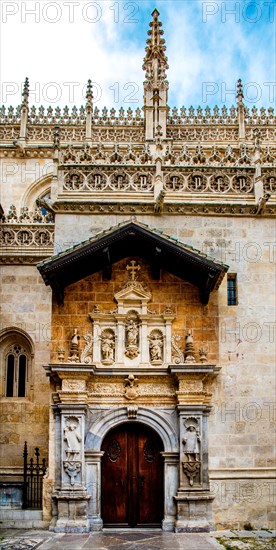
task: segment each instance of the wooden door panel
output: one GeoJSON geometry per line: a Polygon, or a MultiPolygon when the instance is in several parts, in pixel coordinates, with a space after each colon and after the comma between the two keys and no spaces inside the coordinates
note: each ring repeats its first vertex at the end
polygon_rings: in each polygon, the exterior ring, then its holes
{"type": "Polygon", "coordinates": [[[140,435],[139,442],[139,524],[160,524],[163,517],[163,461],[161,453],[163,449],[161,443],[152,431],[145,431],[140,435]]]}
{"type": "Polygon", "coordinates": [[[127,512],[128,502],[128,496],[127,481],[128,477],[127,468],[127,433],[117,430],[109,434],[105,439],[102,449],[105,453],[103,457],[102,466],[102,502],[104,502],[103,511],[103,522],[106,524],[113,524],[116,518],[116,523],[124,524],[128,524],[127,512]]]}
{"type": "Polygon", "coordinates": [[[102,517],[105,525],[116,525],[133,527],[137,525],[160,525],[163,517],[163,462],[161,454],[163,447],[159,436],[152,430],[140,424],[133,424],[129,423],[112,430],[106,437],[101,448],[105,453],[102,460],[102,517]]]}

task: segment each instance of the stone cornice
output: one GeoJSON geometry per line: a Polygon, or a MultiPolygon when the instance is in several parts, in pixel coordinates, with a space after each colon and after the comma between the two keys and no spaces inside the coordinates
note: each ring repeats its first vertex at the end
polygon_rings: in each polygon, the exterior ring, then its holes
{"type": "MultiPolygon", "coordinates": [[[[197,215],[204,216],[220,216],[255,217],[257,214],[257,206],[252,198],[251,204],[248,204],[248,196],[244,202],[234,202],[227,200],[225,196],[221,195],[219,201],[217,196],[216,201],[207,203],[206,199],[199,202],[198,197],[194,198],[193,202],[190,200],[186,202],[179,197],[179,202],[164,202],[162,214],[167,216],[168,214],[193,216],[197,215]]],[[[156,212],[154,202],[150,203],[142,201],[138,203],[133,201],[124,202],[117,202],[116,199],[103,202],[88,200],[84,201],[80,200],[76,201],[75,197],[70,200],[65,201],[61,200],[54,203],[55,212],[67,214],[77,213],[90,214],[119,214],[138,215],[142,214],[155,215],[161,215],[156,212]]],[[[272,202],[268,202],[262,217],[276,217],[276,203],[272,202]]]]}

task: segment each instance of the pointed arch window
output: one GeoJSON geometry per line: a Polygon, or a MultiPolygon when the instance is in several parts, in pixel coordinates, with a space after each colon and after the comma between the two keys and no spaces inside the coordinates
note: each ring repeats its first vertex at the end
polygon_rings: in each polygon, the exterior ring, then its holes
{"type": "Polygon", "coordinates": [[[27,374],[28,376],[28,354],[24,347],[18,344],[14,344],[8,351],[6,358],[6,380],[5,397],[26,397],[27,374]]]}
{"type": "Polygon", "coordinates": [[[5,398],[23,398],[32,399],[33,393],[33,375],[34,353],[34,344],[28,333],[17,327],[8,327],[0,331],[0,399],[5,398]]]}

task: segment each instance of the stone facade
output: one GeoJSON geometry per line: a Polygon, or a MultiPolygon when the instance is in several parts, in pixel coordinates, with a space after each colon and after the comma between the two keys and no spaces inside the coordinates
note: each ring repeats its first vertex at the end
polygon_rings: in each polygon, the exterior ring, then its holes
{"type": "Polygon", "coordinates": [[[144,65],[144,109],[101,111],[93,105],[93,89],[88,81],[86,106],[76,109],[36,109],[28,103],[28,79],[25,83],[22,103],[17,110],[2,108],[0,113],[2,318],[1,323],[1,495],[5,494],[5,483],[21,481],[23,441],[27,440],[31,454],[37,445],[49,466],[44,482],[43,523],[58,531],[102,530],[101,487],[102,442],[112,427],[134,423],[148,426],[160,436],[163,445],[164,491],[163,529],[178,532],[208,530],[212,528],[242,528],[246,522],[257,528],[272,527],[275,521],[273,483],[275,472],[273,449],[275,419],[273,382],[275,348],[274,281],[275,241],[275,119],[272,109],[245,108],[241,80],[237,87],[237,105],[228,109],[168,109],[167,61],[158,10],[154,10],[144,65]],[[28,358],[23,393],[19,367],[21,354],[28,358]],[[233,305],[229,305],[228,287],[230,281],[236,281],[237,291],[233,305]],[[8,367],[8,355],[13,357],[13,367],[8,367]]]}

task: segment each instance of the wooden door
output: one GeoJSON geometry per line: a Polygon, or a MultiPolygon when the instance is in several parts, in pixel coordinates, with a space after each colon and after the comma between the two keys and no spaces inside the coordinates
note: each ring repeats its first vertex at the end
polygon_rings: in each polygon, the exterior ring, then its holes
{"type": "Polygon", "coordinates": [[[109,432],[103,442],[102,449],[105,453],[102,460],[102,517],[105,526],[124,526],[128,527],[141,526],[160,526],[163,516],[163,461],[162,456],[163,446],[160,438],[152,429],[140,424],[127,423],[109,432]]]}

